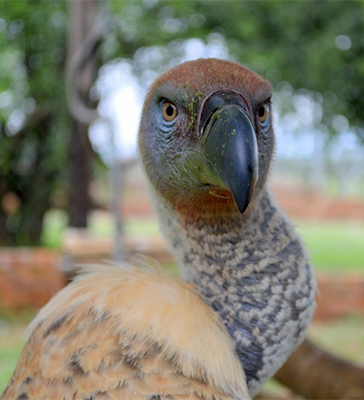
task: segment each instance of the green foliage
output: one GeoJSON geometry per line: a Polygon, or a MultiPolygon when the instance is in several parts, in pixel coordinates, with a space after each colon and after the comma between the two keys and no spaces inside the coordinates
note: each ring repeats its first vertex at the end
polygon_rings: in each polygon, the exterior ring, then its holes
{"type": "Polygon", "coordinates": [[[63,76],[63,69],[66,51],[66,31],[67,17],[65,11],[66,2],[60,1],[47,2],[41,1],[33,1],[29,2],[17,1],[13,2],[3,1],[1,5],[1,28],[0,45],[1,59],[5,60],[0,69],[2,90],[9,90],[13,100],[4,111],[8,113],[15,109],[25,107],[24,100],[30,98],[47,111],[53,112],[58,106],[58,114],[64,109],[63,76]]]}
{"type": "Polygon", "coordinates": [[[42,221],[44,214],[51,204],[56,187],[60,186],[64,178],[69,122],[65,104],[64,81],[64,71],[66,32],[66,23],[65,2],[19,1],[2,1],[1,5],[0,28],[0,59],[5,61],[0,64],[0,198],[2,202],[0,209],[0,245],[38,245],[42,227],[42,221]],[[12,203],[5,199],[13,198],[12,203]]]}
{"type": "MultiPolygon", "coordinates": [[[[196,1],[190,2],[169,0],[159,1],[134,2],[118,0],[110,3],[114,24],[117,28],[105,43],[104,54],[109,57],[119,56],[130,57],[140,48],[148,46],[164,46],[174,42],[167,50],[166,59],[173,58],[181,44],[181,39],[196,37],[206,40],[212,34],[222,35],[233,58],[246,64],[254,70],[266,76],[274,85],[283,80],[289,82],[295,89],[304,88],[322,93],[324,101],[324,123],[329,122],[331,117],[338,113],[342,113],[354,124],[363,126],[364,88],[364,4],[361,0],[333,1],[318,1],[314,3],[305,1],[196,1]]],[[[153,64],[153,59],[148,59],[148,64],[153,64]]]]}

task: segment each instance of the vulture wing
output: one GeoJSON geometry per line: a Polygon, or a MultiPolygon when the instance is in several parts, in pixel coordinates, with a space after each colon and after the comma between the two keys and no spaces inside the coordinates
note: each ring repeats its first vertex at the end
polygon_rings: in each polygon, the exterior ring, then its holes
{"type": "Polygon", "coordinates": [[[244,373],[235,355],[228,333],[214,312],[200,299],[191,286],[158,270],[143,270],[126,267],[99,266],[87,268],[75,281],[60,292],[42,309],[29,328],[29,337],[12,378],[0,399],[202,399],[249,399],[244,373]]]}

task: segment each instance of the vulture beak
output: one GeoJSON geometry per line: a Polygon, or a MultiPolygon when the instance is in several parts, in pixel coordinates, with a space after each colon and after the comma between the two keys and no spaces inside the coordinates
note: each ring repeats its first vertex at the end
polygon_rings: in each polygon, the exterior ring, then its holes
{"type": "Polygon", "coordinates": [[[255,132],[250,118],[247,104],[241,95],[235,92],[226,90],[219,90],[206,98],[202,105],[199,121],[199,128],[201,153],[207,164],[208,171],[205,175],[209,184],[216,185],[231,192],[238,210],[243,213],[249,205],[253,190],[258,178],[258,150],[255,132]]]}

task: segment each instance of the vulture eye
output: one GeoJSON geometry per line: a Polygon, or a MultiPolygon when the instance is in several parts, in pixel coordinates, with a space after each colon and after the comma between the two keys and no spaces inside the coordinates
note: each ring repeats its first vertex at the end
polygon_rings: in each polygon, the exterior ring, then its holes
{"type": "Polygon", "coordinates": [[[267,103],[262,103],[258,108],[257,112],[257,116],[261,130],[263,134],[267,135],[269,130],[270,124],[270,111],[269,104],[267,103]]]}
{"type": "Polygon", "coordinates": [[[176,107],[172,102],[166,101],[162,104],[162,115],[163,119],[167,122],[171,122],[176,118],[178,113],[176,107]]]}
{"type": "Polygon", "coordinates": [[[258,111],[258,119],[260,123],[263,123],[268,119],[269,115],[269,109],[267,104],[263,104],[259,106],[258,111]]]}

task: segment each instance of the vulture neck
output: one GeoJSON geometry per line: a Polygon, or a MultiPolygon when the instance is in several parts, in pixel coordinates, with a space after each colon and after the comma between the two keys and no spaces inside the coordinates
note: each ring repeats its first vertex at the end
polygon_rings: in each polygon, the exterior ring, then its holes
{"type": "Polygon", "coordinates": [[[262,384],[277,371],[291,353],[302,341],[311,319],[314,307],[315,283],[313,272],[300,239],[289,222],[274,204],[268,192],[264,189],[251,205],[248,213],[242,215],[236,214],[215,224],[212,218],[209,223],[202,225],[182,217],[152,189],[152,194],[163,234],[180,267],[183,279],[194,283],[196,288],[206,303],[216,311],[227,328],[236,346],[236,350],[246,374],[249,389],[252,396],[258,392],[262,384]]]}

